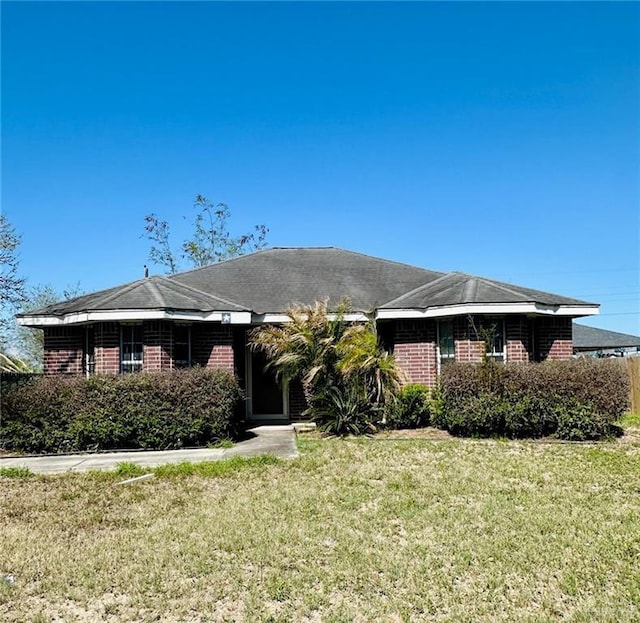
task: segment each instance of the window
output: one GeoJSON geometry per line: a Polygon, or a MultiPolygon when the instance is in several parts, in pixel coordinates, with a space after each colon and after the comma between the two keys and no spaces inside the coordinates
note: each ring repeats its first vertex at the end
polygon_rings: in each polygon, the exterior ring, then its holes
{"type": "Polygon", "coordinates": [[[497,361],[505,361],[505,355],[504,324],[504,319],[489,319],[481,320],[481,336],[484,340],[486,345],[486,354],[488,358],[497,361]]]}
{"type": "Polygon", "coordinates": [[[130,373],[142,371],[143,365],[143,354],[142,325],[121,325],[120,373],[130,373]]]}
{"type": "Polygon", "coordinates": [[[85,340],[83,358],[83,372],[85,376],[89,376],[95,373],[95,343],[94,326],[87,326],[85,332],[85,340]]]}
{"type": "Polygon", "coordinates": [[[438,337],[439,359],[441,365],[455,361],[455,344],[453,334],[453,321],[440,321],[438,324],[438,337]]]}
{"type": "Polygon", "coordinates": [[[191,364],[191,327],[187,325],[174,324],[173,329],[173,364],[175,368],[188,368],[191,364]]]}

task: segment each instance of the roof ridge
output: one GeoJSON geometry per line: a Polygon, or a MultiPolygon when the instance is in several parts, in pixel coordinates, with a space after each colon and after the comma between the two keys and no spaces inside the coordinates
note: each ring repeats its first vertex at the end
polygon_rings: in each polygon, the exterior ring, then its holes
{"type": "Polygon", "coordinates": [[[161,307],[166,307],[166,303],[162,294],[159,289],[155,279],[154,278],[146,280],[149,282],[144,284],[150,292],[150,293],[156,302],[161,307]]]}
{"type": "Polygon", "coordinates": [[[115,287],[116,291],[105,297],[99,298],[97,302],[95,307],[98,308],[97,304],[102,305],[109,302],[115,298],[125,293],[129,292],[133,289],[141,284],[146,278],[134,281],[124,285],[122,288],[115,287]]]}
{"type": "Polygon", "coordinates": [[[173,280],[176,277],[183,275],[190,274],[224,264],[237,261],[247,257],[279,250],[296,250],[300,251],[311,250],[333,250],[390,264],[402,266],[442,275],[442,272],[407,263],[372,255],[335,246],[294,246],[290,247],[278,246],[258,250],[202,266],[170,275],[166,278],[173,280]]]}
{"type": "Polygon", "coordinates": [[[398,302],[403,299],[418,293],[419,292],[426,289],[431,286],[455,274],[455,272],[450,272],[446,273],[443,273],[438,277],[432,281],[421,285],[379,306],[379,308],[385,308],[386,306],[394,304],[398,302]]]}
{"type": "Polygon", "coordinates": [[[163,276],[159,276],[159,278],[170,283],[173,286],[178,286],[188,291],[199,294],[211,299],[218,301],[243,309],[243,306],[238,303],[231,301],[210,293],[206,292],[195,287],[163,276]]]}
{"type": "Polygon", "coordinates": [[[469,278],[474,279],[501,289],[504,291],[517,296],[523,296],[523,292],[512,289],[512,284],[501,282],[488,278],[469,274],[462,272],[457,273],[469,278]]]}
{"type": "Polygon", "coordinates": [[[269,248],[267,249],[259,249],[250,253],[243,254],[208,264],[191,269],[172,274],[165,278],[172,280],[175,277],[200,271],[206,269],[211,268],[218,265],[230,263],[251,255],[256,255],[273,249],[269,248]]]}

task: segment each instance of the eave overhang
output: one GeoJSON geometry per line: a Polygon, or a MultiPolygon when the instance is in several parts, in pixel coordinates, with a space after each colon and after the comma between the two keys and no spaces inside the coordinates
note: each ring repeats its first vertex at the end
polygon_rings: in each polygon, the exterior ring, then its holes
{"type": "Polygon", "coordinates": [[[227,324],[250,324],[252,315],[249,311],[213,311],[207,312],[183,310],[168,310],[114,310],[78,312],[57,316],[51,316],[21,315],[16,317],[19,325],[37,328],[74,325],[101,322],[138,322],[146,320],[161,320],[207,322],[219,322],[227,324]]]}
{"type": "Polygon", "coordinates": [[[391,319],[410,319],[447,317],[472,314],[491,315],[522,315],[545,316],[580,317],[599,314],[599,305],[586,304],[582,305],[548,305],[532,302],[530,303],[469,303],[456,305],[432,307],[421,309],[377,309],[376,319],[384,320],[391,319]]]}

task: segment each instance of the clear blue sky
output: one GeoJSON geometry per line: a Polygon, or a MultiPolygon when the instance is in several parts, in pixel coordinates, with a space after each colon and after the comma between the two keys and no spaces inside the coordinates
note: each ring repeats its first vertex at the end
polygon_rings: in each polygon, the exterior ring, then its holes
{"type": "Polygon", "coordinates": [[[640,4],[634,3],[192,3],[2,2],[2,210],[22,235],[21,269],[31,284],[50,283],[59,289],[78,283],[86,292],[138,279],[148,261],[143,216],[152,211],[171,222],[176,243],[186,235],[196,193],[231,206],[231,230],[239,234],[262,222],[270,228],[270,246],[337,246],[438,270],[459,270],[602,303],[601,316],[587,324],[640,335],[639,295],[640,91],[640,4]]]}

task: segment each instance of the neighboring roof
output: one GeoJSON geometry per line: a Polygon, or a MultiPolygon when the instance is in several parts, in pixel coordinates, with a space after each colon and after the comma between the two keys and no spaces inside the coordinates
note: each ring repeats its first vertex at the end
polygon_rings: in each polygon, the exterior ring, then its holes
{"type": "Polygon", "coordinates": [[[345,250],[330,247],[326,248],[274,248],[171,276],[171,280],[215,293],[217,295],[234,301],[257,314],[272,313],[281,313],[293,303],[311,304],[318,300],[328,298],[335,305],[346,296],[350,299],[353,310],[367,312],[406,292],[440,277],[441,273],[345,250]]]}
{"type": "Polygon", "coordinates": [[[588,351],[631,347],[640,346],[640,337],[586,326],[581,324],[573,323],[573,346],[575,350],[588,351]]]}
{"type": "Polygon", "coordinates": [[[481,305],[490,306],[493,312],[499,305],[507,305],[506,312],[516,312],[514,306],[520,305],[518,313],[557,313],[575,316],[597,313],[597,305],[569,298],[456,272],[447,274],[332,247],[322,248],[273,248],[167,277],[154,276],[52,305],[19,316],[21,323],[35,325],[84,322],[108,319],[129,319],[178,317],[180,311],[190,317],[217,321],[220,313],[230,312],[235,323],[270,321],[267,316],[282,314],[292,303],[312,304],[317,300],[329,299],[330,309],[347,296],[355,312],[381,310],[390,317],[417,317],[422,314],[438,315],[446,307],[449,314],[466,313],[463,308],[481,305]]]}

